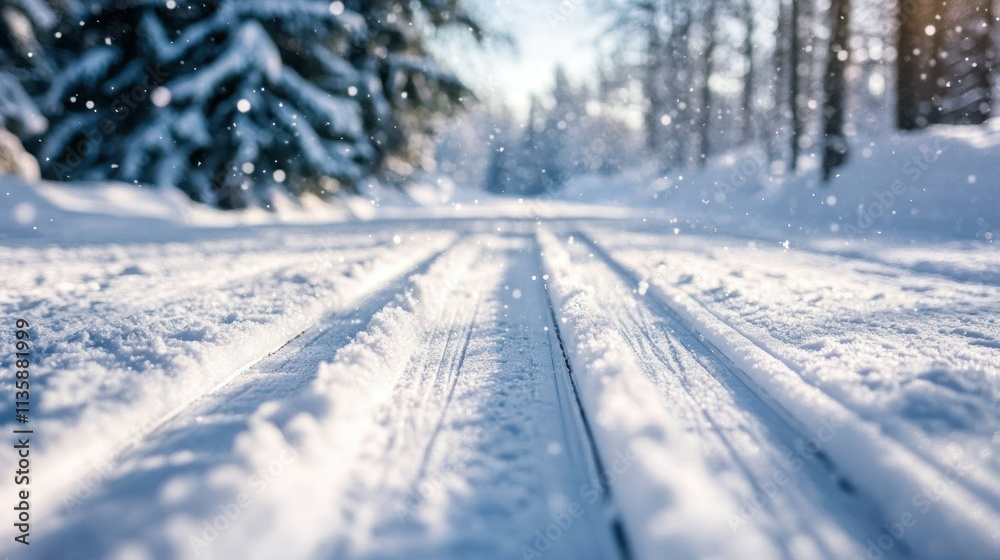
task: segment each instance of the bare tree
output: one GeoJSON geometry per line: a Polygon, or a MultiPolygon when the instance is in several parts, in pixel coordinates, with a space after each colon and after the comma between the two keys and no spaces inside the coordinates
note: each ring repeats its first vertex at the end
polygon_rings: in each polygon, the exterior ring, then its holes
{"type": "Polygon", "coordinates": [[[714,55],[716,47],[716,35],[715,31],[716,23],[716,4],[713,0],[708,5],[704,20],[704,39],[705,43],[703,55],[704,61],[703,77],[701,87],[700,116],[699,129],[700,133],[699,154],[699,165],[703,167],[707,162],[710,149],[710,128],[713,109],[712,105],[711,84],[710,84],[714,66],[714,55]]]}
{"type": "Polygon", "coordinates": [[[845,110],[845,100],[847,93],[845,71],[849,63],[850,55],[849,45],[851,6],[850,0],[832,0],[829,11],[832,34],[823,83],[824,94],[823,115],[824,126],[823,177],[824,181],[829,181],[834,170],[845,163],[849,155],[849,146],[844,132],[845,110]]]}
{"type": "Polygon", "coordinates": [[[646,135],[646,145],[651,154],[661,153],[663,137],[661,119],[665,112],[664,86],[665,56],[664,39],[661,26],[662,14],[662,0],[643,0],[635,6],[646,23],[646,57],[643,80],[643,89],[647,102],[643,117],[646,135]]]}
{"type": "Polygon", "coordinates": [[[791,0],[791,9],[789,31],[789,72],[790,76],[789,103],[792,132],[790,142],[791,153],[790,158],[790,168],[793,172],[797,170],[804,128],[802,116],[800,112],[801,68],[801,37],[799,28],[800,22],[800,0],[791,0]]]}
{"type": "Polygon", "coordinates": [[[676,125],[672,129],[669,154],[671,167],[675,167],[686,163],[690,136],[690,129],[694,124],[691,118],[691,83],[693,79],[693,66],[689,57],[690,45],[690,31],[693,19],[691,3],[672,1],[670,11],[670,29],[669,42],[671,83],[670,92],[674,108],[669,115],[676,125]]]}
{"type": "Polygon", "coordinates": [[[750,0],[744,0],[742,9],[745,22],[745,39],[743,45],[743,54],[747,66],[744,78],[742,97],[743,127],[743,142],[752,141],[754,134],[753,120],[754,110],[755,65],[754,60],[755,53],[753,36],[755,31],[754,11],[750,0]]]}

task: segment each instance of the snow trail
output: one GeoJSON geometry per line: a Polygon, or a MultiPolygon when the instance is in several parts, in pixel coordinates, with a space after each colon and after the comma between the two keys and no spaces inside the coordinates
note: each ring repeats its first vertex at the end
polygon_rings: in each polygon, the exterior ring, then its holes
{"type": "MultiPolygon", "coordinates": [[[[731,367],[726,359],[704,345],[700,337],[676,319],[671,312],[637,293],[636,282],[612,261],[608,261],[576,234],[576,242],[566,246],[574,269],[592,282],[594,300],[620,332],[644,374],[654,383],[665,407],[685,426],[720,486],[733,496],[736,508],[725,514],[728,532],[761,531],[780,547],[776,555],[788,558],[842,558],[861,552],[857,545],[865,536],[876,537],[881,515],[871,500],[861,495],[829,459],[820,438],[808,432],[771,399],[761,399],[731,367]],[[818,448],[806,447],[810,441],[821,443],[818,448]]],[[[833,426],[820,432],[833,438],[837,428],[833,426]]]]}
{"type": "Polygon", "coordinates": [[[930,454],[897,437],[890,429],[899,420],[891,417],[876,417],[857,410],[842,392],[846,387],[819,382],[803,374],[802,368],[785,357],[782,345],[768,334],[748,334],[744,321],[721,316],[685,290],[690,280],[669,284],[651,272],[646,272],[647,282],[603,249],[604,244],[578,232],[604,258],[620,267],[643,292],[647,291],[674,312],[722,355],[726,356],[760,394],[769,396],[805,427],[806,433],[816,434],[825,428],[824,421],[835,424],[837,434],[824,444],[830,457],[850,475],[850,480],[881,505],[883,522],[876,530],[893,539],[889,550],[914,549],[927,558],[948,558],[958,554],[972,557],[997,545],[996,527],[1000,525],[995,492],[996,478],[983,473],[985,466],[977,462],[991,459],[990,447],[996,445],[996,439],[974,442],[968,448],[975,454],[969,457],[961,449],[930,454]],[[901,525],[901,519],[913,519],[927,529],[901,532],[907,537],[905,541],[892,536],[891,525],[901,525]]]}
{"type": "MultiPolygon", "coordinates": [[[[453,236],[437,234],[405,250],[384,237],[368,251],[346,252],[355,258],[334,266],[344,251],[299,253],[290,257],[264,255],[264,262],[277,262],[277,266],[258,266],[252,253],[221,264],[223,292],[208,290],[200,283],[173,291],[164,300],[137,298],[140,311],[135,311],[127,297],[134,290],[143,295],[147,289],[139,285],[91,302],[90,306],[120,308],[95,324],[92,317],[40,303],[35,313],[56,315],[56,322],[37,322],[40,354],[52,357],[40,364],[37,392],[47,397],[36,426],[38,431],[49,434],[36,449],[37,475],[51,489],[32,505],[40,515],[57,515],[60,509],[70,509],[108,475],[116,457],[180,411],[301,334],[326,313],[349,310],[358,298],[404,272],[453,241],[453,236]]],[[[183,261],[186,268],[205,268],[197,253],[183,261]]],[[[89,258],[116,259],[116,250],[90,252],[89,258]]],[[[71,293],[69,297],[82,300],[81,294],[71,293]]],[[[55,270],[43,269],[46,274],[60,274],[55,270]]]]}
{"type": "Polygon", "coordinates": [[[864,558],[874,549],[885,558],[977,558],[1000,551],[1000,482],[997,452],[1000,293],[988,273],[993,254],[980,250],[952,274],[940,267],[960,259],[953,253],[926,266],[928,250],[898,247],[884,254],[871,247],[842,256],[823,244],[792,251],[766,240],[690,236],[636,226],[636,220],[588,219],[553,208],[549,218],[379,220],[354,226],[248,228],[245,240],[199,230],[164,243],[0,246],[17,270],[0,281],[0,309],[38,317],[40,418],[36,476],[50,495],[33,506],[41,520],[29,558],[211,558],[382,559],[537,558],[649,560],[661,558],[864,558]]]}

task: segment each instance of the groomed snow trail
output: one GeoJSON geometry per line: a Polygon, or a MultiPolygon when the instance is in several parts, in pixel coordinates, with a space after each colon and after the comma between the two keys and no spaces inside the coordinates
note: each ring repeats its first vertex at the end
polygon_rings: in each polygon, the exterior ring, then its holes
{"type": "Polygon", "coordinates": [[[990,558],[1000,556],[1000,399],[1000,290],[989,270],[1000,262],[994,251],[971,251],[964,268],[921,264],[937,249],[870,252],[818,244],[794,251],[763,240],[675,235],[628,220],[442,220],[373,222],[361,226],[249,228],[239,243],[202,232],[164,244],[0,248],[0,254],[36,272],[1,281],[4,312],[37,317],[39,347],[45,353],[39,431],[54,435],[40,442],[38,486],[52,489],[40,508],[36,540],[26,558],[145,560],[182,558],[301,559],[457,559],[864,558],[990,558]]]}
{"type": "Polygon", "coordinates": [[[734,532],[763,532],[761,540],[774,544],[761,550],[768,557],[807,558],[843,558],[861,552],[855,545],[864,536],[878,537],[875,531],[865,536],[865,527],[878,527],[879,513],[870,501],[858,495],[853,483],[844,478],[822,449],[810,449],[803,445],[810,436],[778,404],[755,394],[725,360],[658,302],[638,295],[632,286],[639,286],[627,271],[579,239],[566,247],[569,259],[564,270],[552,270],[557,275],[580,274],[592,287],[591,297],[623,339],[631,355],[661,400],[653,406],[666,408],[684,431],[695,436],[699,450],[693,452],[704,458],[702,477],[717,482],[731,503],[724,520],[734,532]]]}

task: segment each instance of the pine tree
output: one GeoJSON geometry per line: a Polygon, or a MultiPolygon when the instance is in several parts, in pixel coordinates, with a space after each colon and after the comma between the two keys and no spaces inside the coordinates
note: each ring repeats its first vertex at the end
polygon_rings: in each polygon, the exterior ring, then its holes
{"type": "Polygon", "coordinates": [[[482,40],[484,32],[480,24],[466,11],[462,0],[347,0],[348,8],[364,16],[368,33],[363,43],[354,47],[347,59],[355,66],[370,72],[377,81],[384,100],[373,102],[366,112],[366,128],[377,133],[374,141],[377,156],[376,169],[382,168],[386,159],[405,168],[420,164],[430,158],[434,150],[433,135],[442,117],[452,115],[471,94],[455,75],[438,64],[430,53],[426,40],[430,26],[435,29],[451,26],[469,32],[476,40],[482,40]]]}
{"type": "Polygon", "coordinates": [[[456,1],[426,1],[224,0],[151,2],[144,0],[90,0],[71,20],[57,46],[65,52],[80,53],[66,63],[42,100],[54,125],[39,152],[45,172],[57,179],[117,179],[140,183],[179,186],[197,200],[234,208],[266,198],[267,191],[280,184],[291,191],[352,189],[393,156],[406,156],[414,120],[456,103],[466,90],[427,55],[418,21],[434,25],[461,24],[478,29],[456,1]]]}
{"type": "Polygon", "coordinates": [[[6,129],[26,139],[41,134],[47,128],[47,122],[32,97],[42,82],[51,77],[53,70],[45,45],[49,34],[56,24],[56,12],[53,7],[40,0],[0,0],[0,129],[6,129]]]}
{"type": "Polygon", "coordinates": [[[522,194],[532,196],[544,194],[551,189],[551,181],[548,175],[552,172],[551,147],[546,136],[546,114],[538,98],[532,97],[528,119],[520,144],[518,152],[517,165],[514,178],[522,194]]]}
{"type": "Polygon", "coordinates": [[[963,124],[981,124],[990,116],[992,103],[992,89],[990,78],[992,67],[992,51],[991,28],[996,22],[992,14],[992,0],[977,0],[957,6],[950,2],[943,3],[939,12],[932,39],[933,45],[933,69],[931,83],[933,109],[929,118],[930,123],[963,124]]]}
{"type": "Polygon", "coordinates": [[[547,175],[549,182],[548,191],[559,190],[574,173],[582,170],[580,137],[582,133],[581,128],[584,112],[583,91],[573,86],[562,66],[558,66],[554,73],[554,86],[552,92],[552,106],[545,116],[544,132],[547,175]]]}
{"type": "Polygon", "coordinates": [[[514,121],[512,116],[504,110],[488,117],[493,120],[490,147],[490,155],[487,165],[484,182],[484,190],[496,194],[512,194],[513,187],[512,182],[512,174],[514,163],[512,155],[514,121]]]}

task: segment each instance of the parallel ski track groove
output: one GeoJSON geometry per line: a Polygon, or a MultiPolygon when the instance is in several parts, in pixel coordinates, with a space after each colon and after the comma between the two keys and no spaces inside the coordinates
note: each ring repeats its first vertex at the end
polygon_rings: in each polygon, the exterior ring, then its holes
{"type": "MultiPolygon", "coordinates": [[[[797,418],[739,367],[723,352],[699,333],[697,328],[689,324],[670,304],[655,297],[647,297],[686,330],[695,335],[699,342],[727,368],[771,406],[777,410],[802,434],[809,433],[797,418]]],[[[841,398],[831,394],[815,383],[803,377],[794,363],[767,347],[754,342],[754,338],[718,314],[686,291],[681,290],[704,311],[731,329],[743,338],[794,372],[800,379],[864,421],[874,423],[878,420],[854,409],[841,398]]],[[[578,230],[573,233],[584,241],[614,270],[624,279],[637,285],[641,279],[636,273],[613,257],[585,231],[578,230]]],[[[891,432],[882,430],[883,436],[891,440],[940,473],[945,475],[950,467],[944,464],[929,451],[908,445],[891,432]]],[[[984,492],[989,495],[988,504],[1000,503],[1000,497],[995,490],[986,487],[970,477],[958,478],[955,483],[974,495],[982,496],[984,492]]],[[[844,491],[850,493],[858,489],[846,476],[839,476],[838,483],[844,491]]],[[[816,456],[833,471],[837,470],[831,458],[821,450],[816,456]]]]}
{"type": "MultiPolygon", "coordinates": [[[[678,382],[684,390],[684,397],[691,407],[707,420],[710,426],[709,430],[721,444],[732,463],[747,481],[759,487],[759,477],[753,471],[734,446],[730,438],[719,428],[720,424],[711,411],[701,406],[692,393],[692,386],[686,375],[678,375],[678,382]]],[[[655,341],[634,308],[626,305],[628,318],[633,327],[630,334],[641,333],[642,338],[633,342],[631,335],[623,337],[635,355],[649,354],[666,366],[673,365],[677,371],[681,371],[682,358],[676,345],[669,339],[664,341],[669,349],[670,355],[655,341]],[[642,352],[638,351],[636,344],[641,346],[642,352]]],[[[727,380],[721,378],[715,366],[688,349],[690,357],[704,369],[720,386],[723,390],[732,391],[727,380]]],[[[655,382],[662,391],[666,392],[667,384],[661,372],[657,372],[646,360],[640,360],[640,366],[649,378],[655,382]]],[[[814,544],[824,549],[825,557],[832,558],[832,554],[824,540],[807,526],[798,525],[801,530],[812,535],[814,544]]],[[[775,519],[780,519],[773,500],[768,500],[763,507],[775,519]]],[[[755,432],[746,429],[741,425],[740,429],[754,441],[760,443],[761,439],[755,432]]],[[[788,558],[794,557],[787,541],[782,540],[780,544],[788,558]]],[[[699,434],[706,434],[704,427],[700,423],[695,426],[699,434]]],[[[684,345],[679,333],[674,332],[679,344],[684,345]]],[[[654,320],[653,328],[661,328],[654,320]]],[[[761,425],[768,429],[766,423],[762,421],[761,425]]],[[[664,323],[663,328],[671,328],[664,323]]],[[[748,414],[755,416],[748,410],[748,414]]]]}
{"type": "MultiPolygon", "coordinates": [[[[583,426],[583,430],[594,466],[600,474],[607,472],[600,454],[590,421],[581,399],[574,372],[561,331],[549,287],[548,282],[542,279],[541,269],[539,276],[543,283],[543,288],[555,336],[558,346],[572,390],[572,396],[583,426]]],[[[611,487],[607,484],[606,477],[600,475],[599,479],[602,497],[606,510],[609,515],[610,528],[621,560],[634,560],[627,532],[621,515],[617,508],[611,487]]],[[[541,264],[541,248],[535,239],[535,251],[541,264]]]]}
{"type": "MultiPolygon", "coordinates": [[[[423,340],[433,340],[443,335],[444,339],[433,378],[426,385],[426,391],[421,392],[419,405],[408,423],[412,430],[419,432],[420,427],[429,423],[431,404],[438,381],[451,353],[449,351],[461,319],[463,306],[455,306],[452,313],[445,315],[449,317],[447,325],[436,325],[423,333],[423,340]]],[[[390,430],[382,455],[385,466],[396,463],[389,459],[400,445],[400,439],[406,439],[400,429],[390,430]]],[[[421,462],[410,487],[415,488],[426,475],[426,469],[437,433],[435,432],[424,446],[421,462]]],[[[458,367],[464,362],[467,348],[470,343],[481,300],[483,294],[477,294],[472,318],[465,325],[465,339],[458,367]]],[[[416,372],[425,370],[429,356],[422,353],[411,359],[406,370],[416,372]]],[[[389,468],[383,468],[378,486],[379,492],[386,492],[390,472],[389,468]]],[[[458,380],[459,374],[453,360],[449,371],[454,370],[454,374],[449,376],[453,389],[458,380]]],[[[450,397],[442,407],[438,423],[438,430],[447,414],[450,397]]],[[[396,388],[406,381],[407,372],[398,380],[396,388]]],[[[453,295],[458,286],[449,286],[449,295],[453,295]]],[[[382,422],[390,421],[391,417],[384,417],[382,422]]]]}
{"type": "MultiPolygon", "coordinates": [[[[416,478],[417,482],[424,479],[430,458],[430,454],[440,433],[453,398],[454,392],[457,386],[462,367],[466,359],[467,351],[472,339],[476,321],[482,301],[481,296],[477,296],[475,306],[457,362],[453,367],[449,368],[448,391],[436,424],[424,451],[416,478]]],[[[449,342],[451,337],[449,332],[449,342]]]]}
{"type": "MultiPolygon", "coordinates": [[[[671,306],[657,297],[643,296],[644,300],[669,319],[691,339],[696,340],[702,347],[701,353],[678,337],[681,342],[696,359],[703,357],[712,360],[745,385],[752,393],[757,395],[763,404],[771,408],[788,424],[788,428],[806,440],[810,437],[806,428],[792,413],[740,368],[723,352],[698,332],[697,328],[688,324],[671,306]]],[[[816,453],[817,461],[829,472],[837,490],[859,502],[861,509],[870,520],[869,525],[876,529],[880,528],[885,519],[882,509],[874,499],[859,493],[859,488],[839,468],[829,455],[821,450],[816,453]]],[[[584,241],[602,261],[628,285],[638,285],[639,279],[635,273],[612,257],[600,245],[584,232],[578,230],[573,233],[584,241]]],[[[896,548],[902,556],[909,557],[913,554],[903,542],[899,541],[896,548]]],[[[712,368],[702,364],[708,371],[712,372],[712,368]]],[[[725,380],[718,380],[725,385],[725,380]]]]}
{"type": "MultiPolygon", "coordinates": [[[[904,275],[912,275],[940,281],[942,280],[964,285],[983,286],[1000,286],[1000,281],[989,279],[976,279],[950,275],[944,272],[937,272],[919,269],[911,265],[879,259],[862,254],[797,245],[795,251],[815,255],[842,259],[880,266],[900,272],[904,275]]],[[[775,238],[769,239],[731,233],[724,233],[725,237],[737,240],[775,246],[786,240],[775,238]]],[[[668,234],[666,231],[630,229],[632,233],[654,236],[668,234]]],[[[878,275],[877,272],[857,270],[862,274],[878,275]]],[[[702,233],[694,233],[694,235],[705,237],[702,233]]]]}
{"type": "MultiPolygon", "coordinates": [[[[147,429],[136,435],[110,455],[107,459],[112,460],[139,446],[152,434],[176,417],[226,386],[239,376],[264,360],[276,354],[293,342],[313,330],[319,330],[317,337],[322,335],[322,326],[329,321],[330,317],[338,314],[326,314],[304,329],[292,335],[275,347],[252,358],[230,373],[215,385],[184,403],[177,406],[162,416],[147,429]]],[[[442,250],[432,252],[429,256],[417,262],[413,266],[389,279],[385,284],[391,284],[399,281],[423,269],[446,253],[458,243],[454,241],[442,250]]],[[[362,296],[359,301],[363,300],[367,296],[362,296]]]]}

